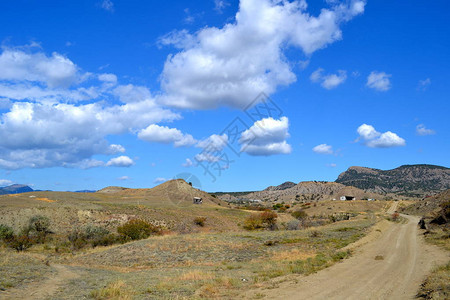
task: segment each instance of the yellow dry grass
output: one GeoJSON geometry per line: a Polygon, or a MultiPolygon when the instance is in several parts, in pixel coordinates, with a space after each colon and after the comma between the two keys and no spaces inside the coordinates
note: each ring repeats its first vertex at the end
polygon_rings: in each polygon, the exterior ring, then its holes
{"type": "Polygon", "coordinates": [[[215,278],[215,276],[214,274],[210,272],[206,272],[199,270],[194,270],[184,273],[178,277],[178,280],[191,281],[210,280],[215,278]]]}
{"type": "Polygon", "coordinates": [[[98,290],[92,291],[91,296],[95,299],[101,300],[102,299],[112,299],[125,300],[132,299],[132,294],[126,289],[126,285],[123,281],[119,280],[109,284],[104,288],[98,290]]]}
{"type": "Polygon", "coordinates": [[[315,257],[316,254],[313,252],[308,252],[302,251],[298,249],[292,249],[290,250],[277,252],[273,252],[272,256],[272,260],[277,261],[291,261],[302,260],[315,257]]]}

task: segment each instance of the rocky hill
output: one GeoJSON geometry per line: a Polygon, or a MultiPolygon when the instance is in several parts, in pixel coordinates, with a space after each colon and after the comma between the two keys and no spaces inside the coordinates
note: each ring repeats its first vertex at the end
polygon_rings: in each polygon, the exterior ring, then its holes
{"type": "Polygon", "coordinates": [[[384,170],[362,167],[351,167],[346,171],[340,174],[336,182],[368,191],[380,194],[386,194],[390,193],[412,197],[423,197],[430,194],[434,194],[450,188],[450,169],[445,167],[421,164],[423,165],[404,165],[391,170],[384,170]]]}
{"type": "Polygon", "coordinates": [[[195,188],[182,179],[176,179],[167,181],[151,189],[135,189],[113,186],[107,187],[96,192],[99,194],[113,194],[131,199],[134,198],[144,198],[150,200],[150,201],[171,203],[177,205],[191,205],[194,197],[201,197],[203,200],[203,204],[218,205],[227,204],[220,200],[201,190],[195,188]]]}
{"type": "Polygon", "coordinates": [[[0,189],[0,195],[12,194],[16,194],[30,192],[34,191],[33,189],[26,185],[16,184],[1,188],[0,189]]]}
{"type": "Polygon", "coordinates": [[[293,182],[288,181],[276,186],[271,186],[267,187],[264,191],[269,191],[284,190],[295,186],[297,185],[293,182]]]}
{"type": "Polygon", "coordinates": [[[385,197],[375,193],[366,192],[363,190],[353,187],[344,185],[339,183],[331,182],[308,181],[306,182],[301,182],[289,188],[284,189],[272,190],[265,189],[264,191],[250,193],[242,198],[253,199],[259,199],[265,201],[302,201],[306,202],[313,201],[338,199],[342,196],[352,196],[358,199],[372,198],[377,199],[382,199],[385,197]]]}

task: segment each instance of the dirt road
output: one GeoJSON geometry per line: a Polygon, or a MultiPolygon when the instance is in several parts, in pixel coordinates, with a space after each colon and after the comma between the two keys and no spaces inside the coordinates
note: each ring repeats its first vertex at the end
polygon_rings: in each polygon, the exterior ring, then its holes
{"type": "Polygon", "coordinates": [[[8,291],[0,295],[0,299],[22,299],[26,300],[30,299],[46,299],[50,297],[69,280],[79,277],[79,274],[77,274],[68,269],[68,267],[61,265],[52,265],[56,272],[54,273],[48,278],[46,280],[31,284],[21,288],[15,288],[8,291]]]}
{"type": "MultiPolygon", "coordinates": [[[[382,229],[378,229],[376,238],[369,237],[369,241],[356,250],[355,255],[344,261],[310,276],[300,276],[294,279],[297,283],[290,281],[279,284],[277,288],[264,290],[252,291],[246,294],[247,299],[263,295],[267,299],[399,299],[413,299],[421,283],[434,265],[446,263],[449,258],[448,254],[436,247],[426,244],[418,231],[418,217],[402,215],[409,222],[401,224],[384,221],[382,229]]],[[[387,212],[391,213],[396,210],[396,202],[387,212]]]]}

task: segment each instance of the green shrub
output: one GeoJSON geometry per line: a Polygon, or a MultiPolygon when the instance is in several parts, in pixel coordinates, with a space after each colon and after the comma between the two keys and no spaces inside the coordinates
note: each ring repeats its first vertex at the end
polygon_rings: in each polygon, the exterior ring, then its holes
{"type": "Polygon", "coordinates": [[[14,232],[12,228],[6,225],[2,224],[0,224],[0,240],[7,242],[8,241],[14,238],[14,232]]]}
{"type": "Polygon", "coordinates": [[[111,245],[125,241],[122,237],[115,234],[108,234],[106,235],[105,235],[100,238],[96,239],[91,242],[92,247],[103,246],[107,246],[111,245]]]}
{"type": "Polygon", "coordinates": [[[84,235],[80,230],[76,229],[69,233],[67,237],[71,245],[71,249],[74,250],[78,250],[84,247],[88,244],[88,242],[84,235]]]}
{"type": "Polygon", "coordinates": [[[160,234],[162,229],[145,221],[140,219],[133,219],[123,224],[117,228],[118,233],[126,237],[128,237],[132,240],[137,240],[147,238],[153,234],[160,234]]]}
{"type": "Polygon", "coordinates": [[[33,238],[36,243],[44,243],[46,239],[48,234],[52,233],[50,229],[50,219],[47,217],[39,215],[38,215],[31,217],[29,221],[28,225],[29,226],[24,229],[29,236],[33,238]]]}
{"type": "Polygon", "coordinates": [[[12,239],[8,241],[8,245],[12,248],[18,251],[23,251],[29,248],[34,244],[34,240],[27,234],[26,233],[22,233],[18,235],[15,235],[12,239]]]}
{"type": "Polygon", "coordinates": [[[301,220],[307,218],[308,216],[306,212],[302,210],[297,210],[291,213],[291,215],[295,218],[299,220],[301,220]]]}
{"type": "Polygon", "coordinates": [[[300,221],[296,220],[293,220],[289,221],[286,225],[286,229],[289,230],[298,230],[300,225],[300,221]]]}
{"type": "Polygon", "coordinates": [[[93,240],[100,239],[109,234],[110,234],[110,231],[107,229],[103,227],[91,225],[89,225],[84,227],[83,231],[85,238],[89,240],[93,240]]]}
{"type": "Polygon", "coordinates": [[[252,214],[251,216],[250,216],[246,219],[244,221],[243,227],[248,230],[254,230],[263,228],[263,224],[261,218],[257,215],[252,214]]]}
{"type": "Polygon", "coordinates": [[[198,217],[194,218],[194,223],[199,226],[203,227],[205,224],[207,218],[205,217],[198,217]]]}
{"type": "Polygon", "coordinates": [[[258,229],[265,228],[273,230],[276,229],[276,223],[278,215],[275,212],[271,211],[265,211],[257,215],[253,214],[247,218],[244,222],[244,226],[243,227],[248,230],[254,230],[258,229]]]}
{"type": "Polygon", "coordinates": [[[38,232],[43,232],[50,233],[50,222],[49,218],[44,216],[38,215],[31,217],[29,221],[29,226],[30,230],[38,232]]]}

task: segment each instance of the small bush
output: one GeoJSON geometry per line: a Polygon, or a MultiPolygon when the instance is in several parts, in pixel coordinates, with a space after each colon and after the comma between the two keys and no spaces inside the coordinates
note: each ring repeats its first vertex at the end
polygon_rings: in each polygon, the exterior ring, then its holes
{"type": "Polygon", "coordinates": [[[300,225],[300,221],[296,220],[293,220],[289,221],[286,225],[286,229],[289,230],[298,230],[300,225]]]}
{"type": "Polygon", "coordinates": [[[48,234],[53,233],[50,229],[50,219],[47,217],[39,215],[38,215],[31,217],[28,224],[28,227],[25,228],[26,234],[32,237],[36,243],[44,243],[46,240],[48,234]]]}
{"type": "Polygon", "coordinates": [[[160,228],[140,219],[133,219],[118,227],[117,230],[118,233],[133,240],[137,240],[147,238],[153,234],[158,234],[162,231],[160,228]]]}
{"type": "Polygon", "coordinates": [[[84,227],[84,232],[85,238],[89,240],[93,240],[100,239],[109,234],[110,234],[109,230],[103,227],[91,225],[87,225],[89,226],[84,227]]]}
{"type": "Polygon", "coordinates": [[[291,213],[291,215],[295,218],[299,220],[301,220],[307,218],[308,216],[306,212],[302,210],[298,210],[291,213]]]}
{"type": "Polygon", "coordinates": [[[14,238],[14,232],[12,228],[6,225],[0,224],[0,240],[7,242],[8,241],[14,238]]]}
{"type": "Polygon", "coordinates": [[[252,215],[245,220],[244,223],[244,228],[248,230],[254,230],[264,228],[274,230],[277,228],[276,224],[278,215],[274,212],[268,210],[263,212],[258,215],[252,215]]]}
{"type": "Polygon", "coordinates": [[[204,217],[197,217],[194,219],[194,223],[199,226],[202,227],[206,226],[205,225],[206,219],[208,218],[204,217]]]}
{"type": "Polygon", "coordinates": [[[312,231],[311,231],[309,236],[314,238],[317,237],[319,237],[323,234],[319,231],[316,230],[312,231]]]}
{"type": "Polygon", "coordinates": [[[50,221],[48,217],[38,215],[30,218],[29,222],[29,226],[30,230],[38,232],[41,232],[50,233],[50,221]]]}
{"type": "Polygon", "coordinates": [[[67,237],[70,243],[72,251],[73,250],[77,250],[81,249],[87,245],[88,243],[88,241],[80,230],[72,230],[67,237]]]}
{"type": "Polygon", "coordinates": [[[92,241],[91,242],[92,247],[103,246],[107,246],[122,242],[127,241],[115,234],[108,234],[104,236],[103,236],[92,241]]]}
{"type": "Polygon", "coordinates": [[[23,251],[31,247],[34,243],[33,239],[27,234],[26,233],[22,233],[20,234],[15,236],[10,240],[8,241],[8,245],[12,248],[18,251],[18,252],[23,251]]]}
{"type": "Polygon", "coordinates": [[[254,230],[263,228],[262,220],[261,219],[258,215],[253,215],[253,214],[244,220],[244,224],[243,227],[248,230],[254,230]]]}
{"type": "Polygon", "coordinates": [[[395,212],[394,212],[391,217],[391,218],[393,221],[397,221],[399,218],[399,213],[395,212]]]}

